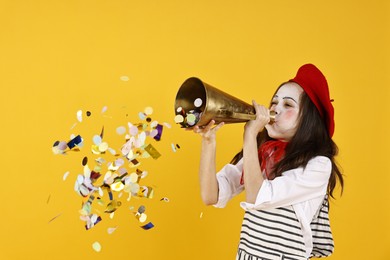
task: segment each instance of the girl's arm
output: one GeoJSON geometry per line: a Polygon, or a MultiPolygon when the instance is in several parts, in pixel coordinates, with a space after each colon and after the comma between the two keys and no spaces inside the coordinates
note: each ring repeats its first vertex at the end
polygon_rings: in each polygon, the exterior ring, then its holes
{"type": "Polygon", "coordinates": [[[242,202],[241,205],[245,210],[257,210],[281,207],[300,203],[318,198],[322,198],[327,192],[327,188],[332,169],[332,163],[329,158],[322,156],[316,156],[308,162],[306,166],[286,171],[280,176],[271,181],[265,179],[257,195],[255,203],[242,202]]]}
{"type": "Polygon", "coordinates": [[[200,187],[201,193],[201,197],[203,201],[206,205],[212,205],[218,203],[218,182],[216,176],[216,165],[215,161],[216,153],[216,131],[223,126],[223,122],[214,127],[215,120],[211,120],[209,124],[205,128],[201,129],[195,125],[194,132],[200,134],[202,137],[201,151],[199,173],[200,187]]]}
{"type": "Polygon", "coordinates": [[[253,105],[256,111],[256,119],[250,121],[246,123],[244,135],[243,154],[244,166],[243,165],[244,173],[244,184],[246,192],[246,203],[255,203],[259,190],[264,180],[261,170],[258,157],[257,137],[258,133],[262,131],[267,123],[270,122],[269,111],[266,107],[259,105],[253,100],[253,105]]]}
{"type": "Polygon", "coordinates": [[[244,183],[246,194],[246,202],[250,203],[254,203],[256,201],[257,195],[262,184],[264,179],[261,170],[258,157],[258,153],[257,142],[256,137],[253,138],[249,137],[244,138],[243,154],[244,166],[243,165],[244,173],[244,183]]]}

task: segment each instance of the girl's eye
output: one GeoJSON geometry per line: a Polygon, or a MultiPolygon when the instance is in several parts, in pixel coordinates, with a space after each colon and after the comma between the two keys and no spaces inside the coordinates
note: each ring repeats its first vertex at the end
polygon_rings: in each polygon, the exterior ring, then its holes
{"type": "Polygon", "coordinates": [[[286,103],[284,104],[286,108],[287,106],[288,108],[293,106],[289,103],[286,103]]]}
{"type": "Polygon", "coordinates": [[[277,105],[278,102],[276,101],[272,101],[271,103],[271,107],[273,105],[277,105]]]}

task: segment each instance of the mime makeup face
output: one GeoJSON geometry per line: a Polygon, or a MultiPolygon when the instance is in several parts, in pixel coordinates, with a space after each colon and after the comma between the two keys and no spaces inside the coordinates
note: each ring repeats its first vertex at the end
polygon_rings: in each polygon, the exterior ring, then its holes
{"type": "Polygon", "coordinates": [[[272,138],[284,141],[290,141],[294,135],[296,131],[299,119],[300,105],[300,99],[303,89],[297,84],[293,82],[285,83],[282,87],[281,86],[273,98],[271,104],[270,111],[274,111],[276,115],[273,124],[267,124],[266,127],[269,136],[272,138]]]}

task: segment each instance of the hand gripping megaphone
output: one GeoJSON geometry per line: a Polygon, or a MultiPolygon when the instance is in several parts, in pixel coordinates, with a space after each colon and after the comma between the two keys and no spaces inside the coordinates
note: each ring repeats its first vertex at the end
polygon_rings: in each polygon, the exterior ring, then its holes
{"type": "MultiPolygon", "coordinates": [[[[195,77],[190,77],[181,86],[176,96],[175,103],[175,122],[186,128],[190,128],[196,125],[200,127],[207,125],[212,119],[217,124],[221,122],[228,123],[240,123],[255,119],[256,118],[255,111],[253,106],[216,88],[195,77]]],[[[274,114],[270,114],[271,120],[274,118],[274,114]]]]}

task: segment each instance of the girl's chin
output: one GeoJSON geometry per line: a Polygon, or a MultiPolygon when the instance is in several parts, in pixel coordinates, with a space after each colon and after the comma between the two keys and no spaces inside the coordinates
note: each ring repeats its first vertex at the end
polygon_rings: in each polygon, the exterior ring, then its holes
{"type": "Polygon", "coordinates": [[[278,139],[278,135],[277,135],[273,132],[272,131],[268,131],[268,136],[274,139],[278,139]]]}
{"type": "Polygon", "coordinates": [[[274,139],[283,139],[284,137],[283,135],[273,129],[267,129],[268,136],[274,139]]]}
{"type": "Polygon", "coordinates": [[[277,133],[275,130],[275,129],[273,125],[266,125],[265,127],[269,136],[273,138],[274,138],[273,135],[274,137],[277,133]]]}

